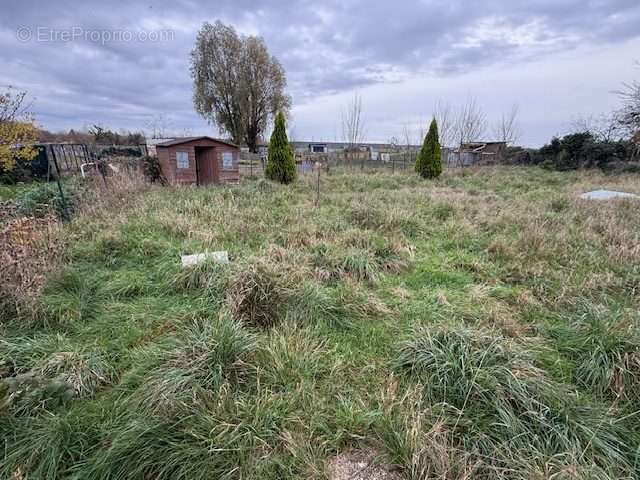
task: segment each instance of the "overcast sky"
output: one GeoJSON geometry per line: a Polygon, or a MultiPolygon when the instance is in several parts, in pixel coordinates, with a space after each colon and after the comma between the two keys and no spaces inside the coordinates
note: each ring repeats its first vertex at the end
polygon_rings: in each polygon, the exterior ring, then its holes
{"type": "Polygon", "coordinates": [[[237,0],[202,1],[168,0],[146,2],[69,0],[2,0],[0,4],[0,86],[11,85],[29,91],[38,123],[48,130],[82,128],[95,123],[115,129],[146,130],[153,115],[164,114],[175,133],[208,134],[217,133],[193,111],[189,55],[202,22],[219,20],[233,25],[243,33],[261,35],[286,69],[293,104],[290,131],[295,140],[341,140],[340,116],[345,104],[356,91],[361,94],[368,140],[383,141],[402,135],[403,124],[409,124],[415,133],[429,118],[438,99],[455,105],[475,96],[492,122],[515,103],[520,105],[521,144],[539,146],[555,134],[566,132],[575,118],[609,111],[618,105],[614,91],[623,82],[640,76],[634,61],[640,59],[640,0],[435,0],[391,2],[387,0],[261,1],[237,0]]]}

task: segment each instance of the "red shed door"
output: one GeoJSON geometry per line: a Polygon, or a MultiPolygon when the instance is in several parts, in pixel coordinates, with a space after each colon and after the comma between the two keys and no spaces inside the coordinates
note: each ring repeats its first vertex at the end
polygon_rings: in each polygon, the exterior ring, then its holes
{"type": "Polygon", "coordinates": [[[217,183],[218,178],[216,166],[216,162],[215,147],[195,147],[196,164],[198,180],[198,185],[204,185],[217,183]]]}

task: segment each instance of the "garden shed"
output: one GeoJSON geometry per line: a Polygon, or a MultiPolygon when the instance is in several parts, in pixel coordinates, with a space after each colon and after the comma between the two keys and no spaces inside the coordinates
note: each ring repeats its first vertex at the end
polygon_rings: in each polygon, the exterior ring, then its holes
{"type": "Polygon", "coordinates": [[[205,136],[191,137],[177,138],[160,143],[155,146],[158,159],[164,176],[170,185],[201,185],[235,183],[239,183],[239,157],[240,151],[237,146],[229,142],[205,136]]]}

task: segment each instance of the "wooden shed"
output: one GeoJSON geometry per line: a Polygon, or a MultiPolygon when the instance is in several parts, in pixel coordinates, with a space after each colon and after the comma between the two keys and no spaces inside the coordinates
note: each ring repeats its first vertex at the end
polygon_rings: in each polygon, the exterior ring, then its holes
{"type": "Polygon", "coordinates": [[[239,183],[239,159],[240,151],[237,146],[229,142],[205,136],[179,138],[156,144],[156,152],[164,176],[171,185],[201,185],[235,183],[239,183]]]}

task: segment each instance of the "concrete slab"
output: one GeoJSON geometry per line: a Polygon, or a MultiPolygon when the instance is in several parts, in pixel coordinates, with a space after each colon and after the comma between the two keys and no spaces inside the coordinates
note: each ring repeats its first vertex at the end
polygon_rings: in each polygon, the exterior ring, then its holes
{"type": "Polygon", "coordinates": [[[605,200],[625,198],[638,199],[640,198],[640,196],[634,194],[623,192],[614,191],[606,190],[597,190],[595,191],[587,192],[579,196],[583,199],[594,200],[605,200]]]}
{"type": "Polygon", "coordinates": [[[228,252],[226,251],[218,251],[214,252],[208,252],[189,255],[185,255],[181,256],[182,267],[185,267],[197,265],[207,261],[213,261],[217,263],[222,263],[224,264],[229,263],[228,252]]]}

